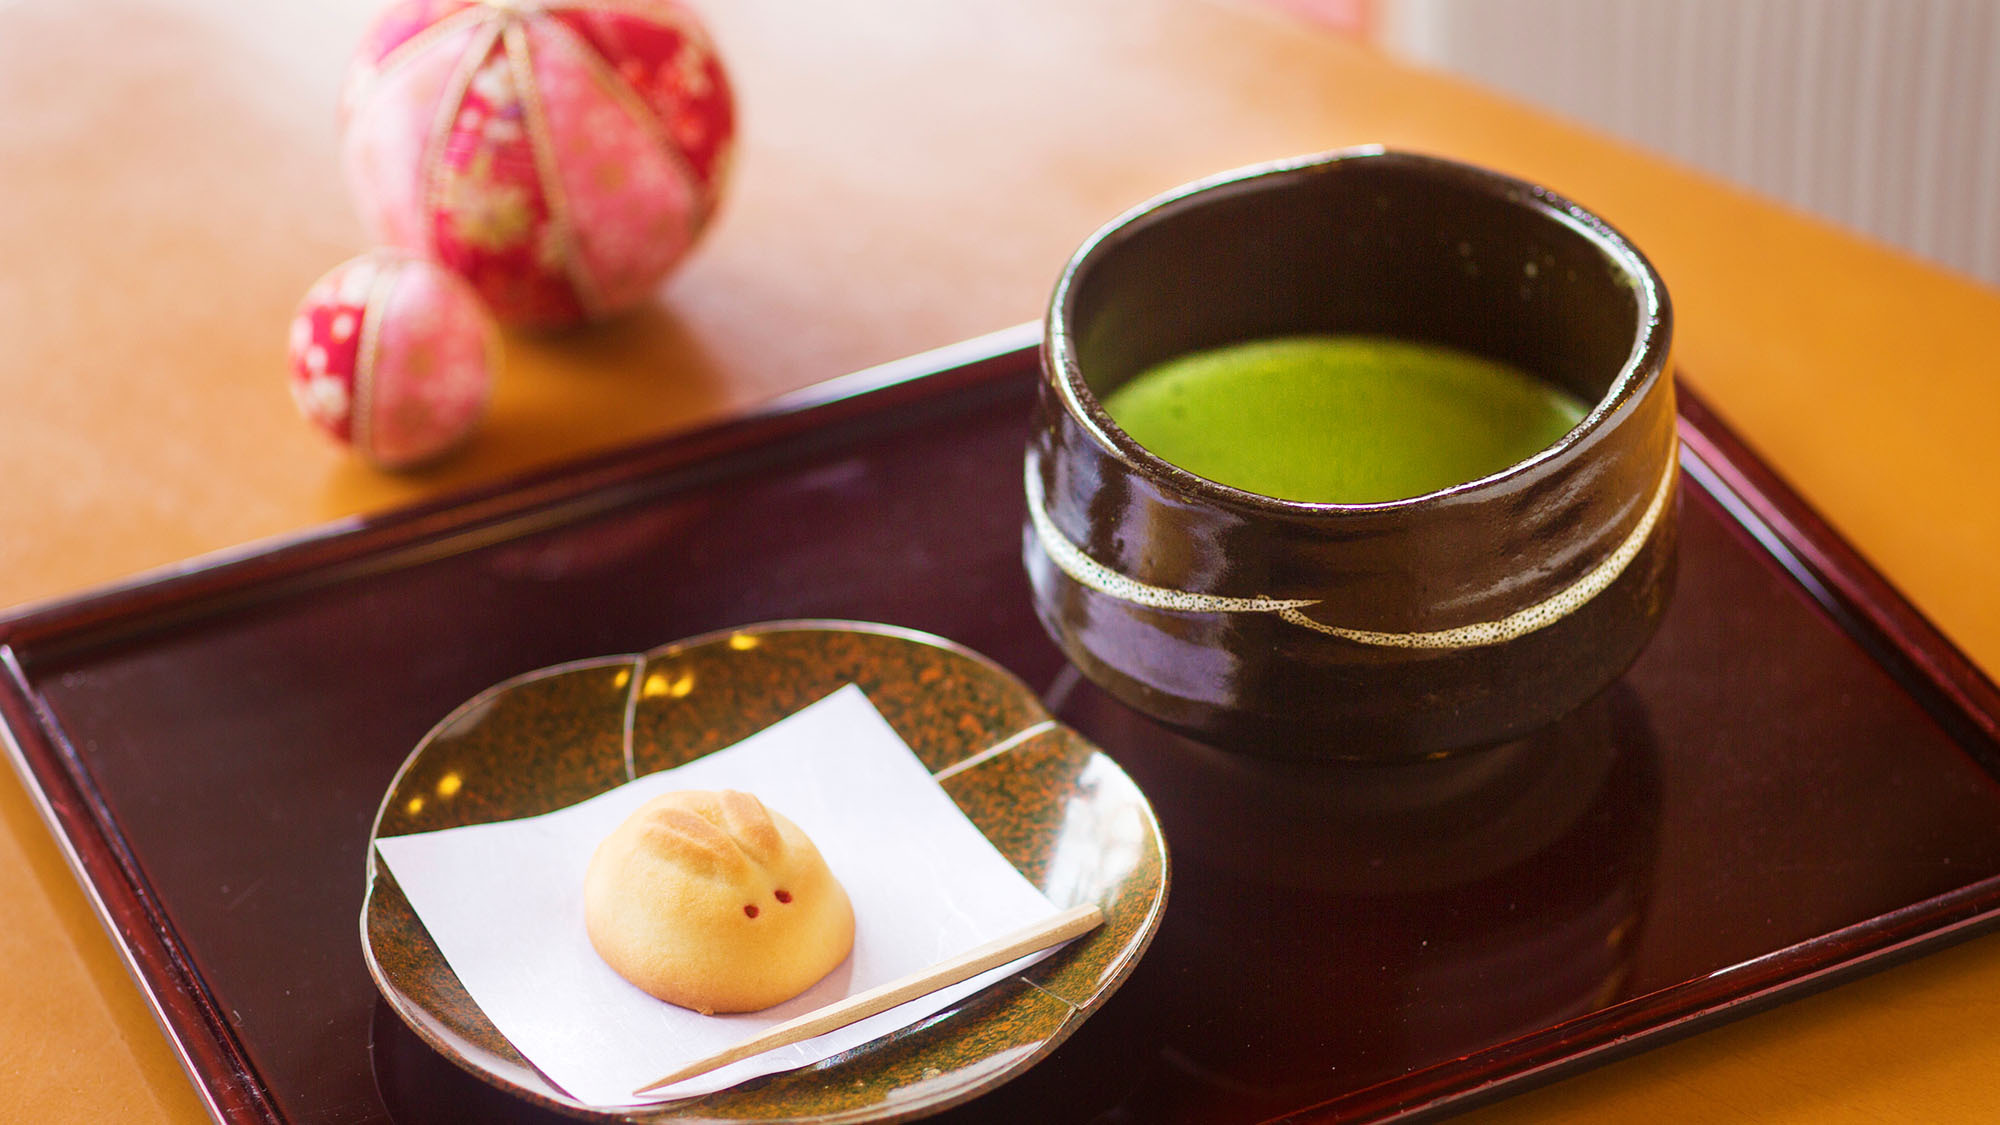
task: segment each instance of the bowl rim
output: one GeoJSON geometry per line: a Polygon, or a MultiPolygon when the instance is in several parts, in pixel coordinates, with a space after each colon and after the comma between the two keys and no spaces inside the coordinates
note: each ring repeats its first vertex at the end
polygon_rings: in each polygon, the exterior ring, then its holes
{"type": "Polygon", "coordinates": [[[1050,297],[1044,322],[1042,353],[1044,376],[1069,416],[1103,449],[1141,475],[1224,505],[1290,518],[1423,511],[1505,486],[1566,455],[1612,424],[1612,416],[1667,372],[1673,313],[1665,284],[1649,260],[1624,235],[1595,212],[1544,186],[1468,162],[1379,145],[1357,146],[1243,166],[1186,183],[1133,206],[1094,231],[1068,259],[1050,297]],[[1492,196],[1529,207],[1595,244],[1639,294],[1635,341],[1617,374],[1580,421],[1554,443],[1494,473],[1411,497],[1360,503],[1318,502],[1287,499],[1245,490],[1196,474],[1151,452],[1117,425],[1084,379],[1070,323],[1078,281],[1098,253],[1155,224],[1217,201],[1260,192],[1362,161],[1425,169],[1492,196]]]}

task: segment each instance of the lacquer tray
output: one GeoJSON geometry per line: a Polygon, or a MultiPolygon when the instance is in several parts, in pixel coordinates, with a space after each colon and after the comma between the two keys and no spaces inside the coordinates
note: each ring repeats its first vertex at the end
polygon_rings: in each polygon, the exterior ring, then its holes
{"type": "Polygon", "coordinates": [[[1174,858],[1174,887],[1158,937],[1123,989],[1049,1058],[937,1121],[1378,1121],[1447,1112],[1985,929],[2000,916],[2000,701],[1991,685],[1689,395],[1683,396],[1685,490],[1679,589],[1664,627],[1625,679],[1577,715],[1526,744],[1416,769],[1306,771],[1224,756],[1166,735],[1077,680],[1034,622],[1021,565],[1021,455],[1035,383],[1031,332],[1015,331],[826,384],[740,420],[585,461],[498,488],[303,535],[0,620],[0,710],[12,755],[217,1116],[241,1121],[378,1122],[552,1120],[454,1068],[391,1016],[366,973],[356,928],[370,818],[398,763],[436,719],[481,688],[532,669],[777,617],[862,619],[933,632],[993,658],[1034,687],[1054,712],[1120,761],[1156,807],[1174,858]]]}

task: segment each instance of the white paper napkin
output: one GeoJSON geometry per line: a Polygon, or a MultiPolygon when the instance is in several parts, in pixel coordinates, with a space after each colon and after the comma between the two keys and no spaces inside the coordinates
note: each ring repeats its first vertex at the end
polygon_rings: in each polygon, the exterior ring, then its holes
{"type": "Polygon", "coordinates": [[[630,1092],[689,1062],[795,1016],[911,973],[1051,915],[1056,909],[965,817],[857,687],[849,686],[727,749],[677,768],[644,777],[574,806],[537,817],[382,839],[377,847],[432,938],[488,1019],[546,1076],[587,1105],[614,1106],[700,1095],[755,1077],[812,1063],[909,1025],[1033,962],[1037,955],[825,1035],[723,1068],[640,1099],[630,1092]],[[654,999],[610,970],[590,946],[583,924],[581,884],[596,844],[647,799],[673,789],[724,789],[750,791],[805,829],[851,897],[856,917],[855,947],[848,960],[805,994],[764,1012],[706,1017],[654,999]]]}

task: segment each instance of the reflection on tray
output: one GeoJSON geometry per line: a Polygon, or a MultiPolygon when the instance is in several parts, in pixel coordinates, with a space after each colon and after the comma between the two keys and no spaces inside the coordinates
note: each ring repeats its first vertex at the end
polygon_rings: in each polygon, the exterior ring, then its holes
{"type": "MultiPolygon", "coordinates": [[[[1660,755],[1640,699],[1621,684],[1538,736],[1484,752],[1410,766],[1313,766],[1230,755],[1167,732],[1072,675],[1063,677],[1046,700],[1062,718],[1111,753],[1154,799],[1173,854],[1174,878],[1167,919],[1127,992],[1133,1003],[1111,1005],[1051,1062],[1097,1072],[1102,1103],[1075,1117],[1110,1122],[1228,1122],[1254,1120],[1503,1041],[1600,1007],[1621,994],[1649,898],[1660,817],[1660,755]]],[[[1038,1103],[1032,1087],[1056,1076],[1033,1073],[966,1110],[976,1119],[1001,1121],[1038,1103]]]]}

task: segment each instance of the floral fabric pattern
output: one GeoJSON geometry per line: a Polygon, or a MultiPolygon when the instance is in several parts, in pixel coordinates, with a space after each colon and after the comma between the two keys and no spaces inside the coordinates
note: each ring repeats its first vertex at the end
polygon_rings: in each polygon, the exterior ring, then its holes
{"type": "Polygon", "coordinates": [[[462,279],[427,261],[385,251],[356,258],[331,270],[310,288],[290,324],[290,389],[299,412],[330,435],[376,464],[397,469],[427,461],[452,448],[471,432],[484,412],[493,375],[494,327],[476,295],[462,279]]]}
{"type": "Polygon", "coordinates": [[[374,257],[360,257],[336,267],[311,286],[291,322],[289,334],[290,388],[295,405],[305,417],[342,442],[351,441],[353,396],[360,352],[360,330],[381,262],[374,257]]]}
{"type": "Polygon", "coordinates": [[[579,319],[586,312],[567,269],[563,229],[556,223],[538,170],[525,99],[521,96],[504,42],[496,42],[474,71],[460,99],[448,133],[429,171],[431,185],[429,247],[439,261],[469,280],[503,321],[534,324],[559,324],[579,319]]]}
{"type": "Polygon", "coordinates": [[[699,186],[640,106],[627,104],[632,96],[586,44],[554,27],[531,29],[536,80],[544,96],[558,189],[568,204],[578,257],[601,305],[624,308],[642,299],[694,243],[702,216],[699,186]]]}
{"type": "Polygon", "coordinates": [[[735,125],[728,83],[719,60],[702,28],[676,5],[638,5],[648,15],[643,18],[631,12],[592,7],[558,12],[556,16],[607,61],[615,60],[615,71],[652,111],[706,190],[719,190],[735,125]]]}
{"type": "Polygon", "coordinates": [[[351,187],[370,232],[388,244],[434,258],[466,278],[503,321],[551,326],[604,316],[643,300],[694,244],[713,210],[726,173],[735,127],[732,97],[724,71],[694,17],[672,0],[511,0],[507,4],[436,0],[405,0],[383,15],[355,59],[343,108],[343,154],[351,187]]]}
{"type": "Polygon", "coordinates": [[[434,40],[430,48],[407,57],[396,67],[349,83],[361,91],[348,111],[342,138],[343,168],[361,219],[378,242],[418,254],[430,253],[427,152],[431,143],[432,120],[411,107],[439,107],[453,81],[458,58],[473,49],[481,30],[466,24],[434,40]]]}
{"type": "Polygon", "coordinates": [[[492,322],[467,284],[453,274],[419,261],[405,261],[388,285],[378,323],[366,454],[379,464],[392,467],[421,464],[444,454],[464,440],[484,415],[494,374],[493,357],[498,354],[492,322]]]}

